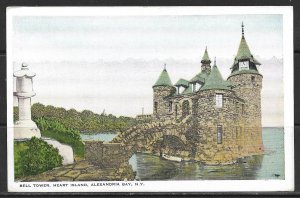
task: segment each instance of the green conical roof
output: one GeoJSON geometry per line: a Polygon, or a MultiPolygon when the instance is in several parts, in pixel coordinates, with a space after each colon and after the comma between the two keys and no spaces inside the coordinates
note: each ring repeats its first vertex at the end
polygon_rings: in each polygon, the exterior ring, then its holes
{"type": "Polygon", "coordinates": [[[237,54],[235,58],[233,66],[234,65],[240,60],[242,60],[249,59],[249,60],[257,65],[262,65],[252,56],[254,55],[252,55],[245,38],[244,35],[243,35],[240,42],[237,54]]]}
{"type": "Polygon", "coordinates": [[[188,87],[189,85],[189,81],[188,81],[184,79],[180,79],[176,82],[175,86],[179,86],[188,87]]]}
{"type": "Polygon", "coordinates": [[[201,90],[221,89],[224,90],[231,90],[229,82],[224,80],[218,68],[215,63],[212,69],[210,74],[206,80],[206,81],[203,87],[201,87],[201,90]]]}
{"type": "Polygon", "coordinates": [[[158,86],[173,86],[168,73],[166,69],[164,69],[161,73],[158,79],[154,85],[153,86],[153,87],[158,86]]]}
{"type": "Polygon", "coordinates": [[[207,50],[207,46],[204,53],[204,54],[202,58],[201,62],[210,62],[210,60],[207,50]]]}
{"type": "Polygon", "coordinates": [[[244,36],[242,36],[238,50],[236,57],[238,60],[241,59],[250,59],[252,55],[251,54],[250,50],[244,36]]]}

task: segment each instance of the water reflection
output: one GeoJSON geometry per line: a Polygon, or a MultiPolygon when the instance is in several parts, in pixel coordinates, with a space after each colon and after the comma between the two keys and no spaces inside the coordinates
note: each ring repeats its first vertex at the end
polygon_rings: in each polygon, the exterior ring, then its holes
{"type": "Polygon", "coordinates": [[[226,180],[227,179],[256,179],[257,170],[261,168],[262,161],[264,156],[254,156],[241,160],[236,164],[220,166],[214,165],[206,165],[199,163],[185,162],[181,163],[173,162],[166,160],[160,158],[160,157],[148,154],[138,153],[130,160],[133,170],[137,172],[137,178],[143,180],[195,180],[199,179],[203,180],[220,179],[226,180]]]}
{"type": "Polygon", "coordinates": [[[206,165],[199,163],[195,163],[189,162],[179,163],[166,160],[154,155],[138,153],[131,158],[129,162],[132,166],[134,171],[136,171],[138,179],[145,180],[211,180],[215,179],[220,180],[244,180],[267,179],[284,179],[284,137],[283,128],[263,128],[263,138],[265,149],[265,155],[252,156],[241,159],[235,164],[229,165],[206,165]]]}

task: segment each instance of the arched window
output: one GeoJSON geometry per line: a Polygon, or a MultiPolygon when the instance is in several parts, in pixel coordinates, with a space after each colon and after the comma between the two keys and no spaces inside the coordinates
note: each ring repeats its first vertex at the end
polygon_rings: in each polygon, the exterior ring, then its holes
{"type": "Polygon", "coordinates": [[[185,117],[188,115],[189,115],[190,111],[189,113],[190,109],[190,107],[189,102],[190,101],[186,100],[184,102],[183,100],[182,109],[182,116],[185,117]]]}

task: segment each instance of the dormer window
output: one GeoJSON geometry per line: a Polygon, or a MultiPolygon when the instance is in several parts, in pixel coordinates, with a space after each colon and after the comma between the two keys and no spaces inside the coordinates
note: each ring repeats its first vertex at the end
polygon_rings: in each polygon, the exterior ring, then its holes
{"type": "Polygon", "coordinates": [[[194,83],[193,82],[192,87],[193,92],[196,92],[200,90],[201,86],[201,84],[199,83],[194,83]]]}
{"type": "Polygon", "coordinates": [[[240,72],[242,70],[249,70],[249,61],[240,61],[239,64],[239,68],[240,72]]]}
{"type": "Polygon", "coordinates": [[[182,86],[178,86],[176,87],[177,91],[177,95],[183,94],[181,93],[186,89],[182,86]]]}

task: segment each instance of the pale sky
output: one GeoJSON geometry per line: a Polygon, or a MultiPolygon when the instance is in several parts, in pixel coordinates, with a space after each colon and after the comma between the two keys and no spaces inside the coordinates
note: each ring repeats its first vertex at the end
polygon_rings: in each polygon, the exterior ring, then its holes
{"type": "Polygon", "coordinates": [[[241,21],[245,23],[245,37],[254,56],[263,63],[260,70],[264,77],[262,98],[263,126],[283,126],[283,106],[282,61],[268,60],[274,56],[281,60],[282,56],[282,15],[234,15],[216,16],[136,16],[58,17],[14,17],[13,24],[13,50],[14,70],[19,69],[21,62],[27,62],[32,70],[37,73],[34,82],[34,87],[37,94],[32,101],[80,110],[87,109],[100,113],[105,109],[107,113],[132,116],[141,113],[141,108],[145,107],[145,113],[152,113],[152,86],[159,75],[165,62],[173,83],[180,78],[184,78],[188,80],[200,71],[200,61],[206,45],[211,59],[216,55],[218,64],[224,78],[228,77],[233,58],[237,51],[241,36],[241,21]]]}

